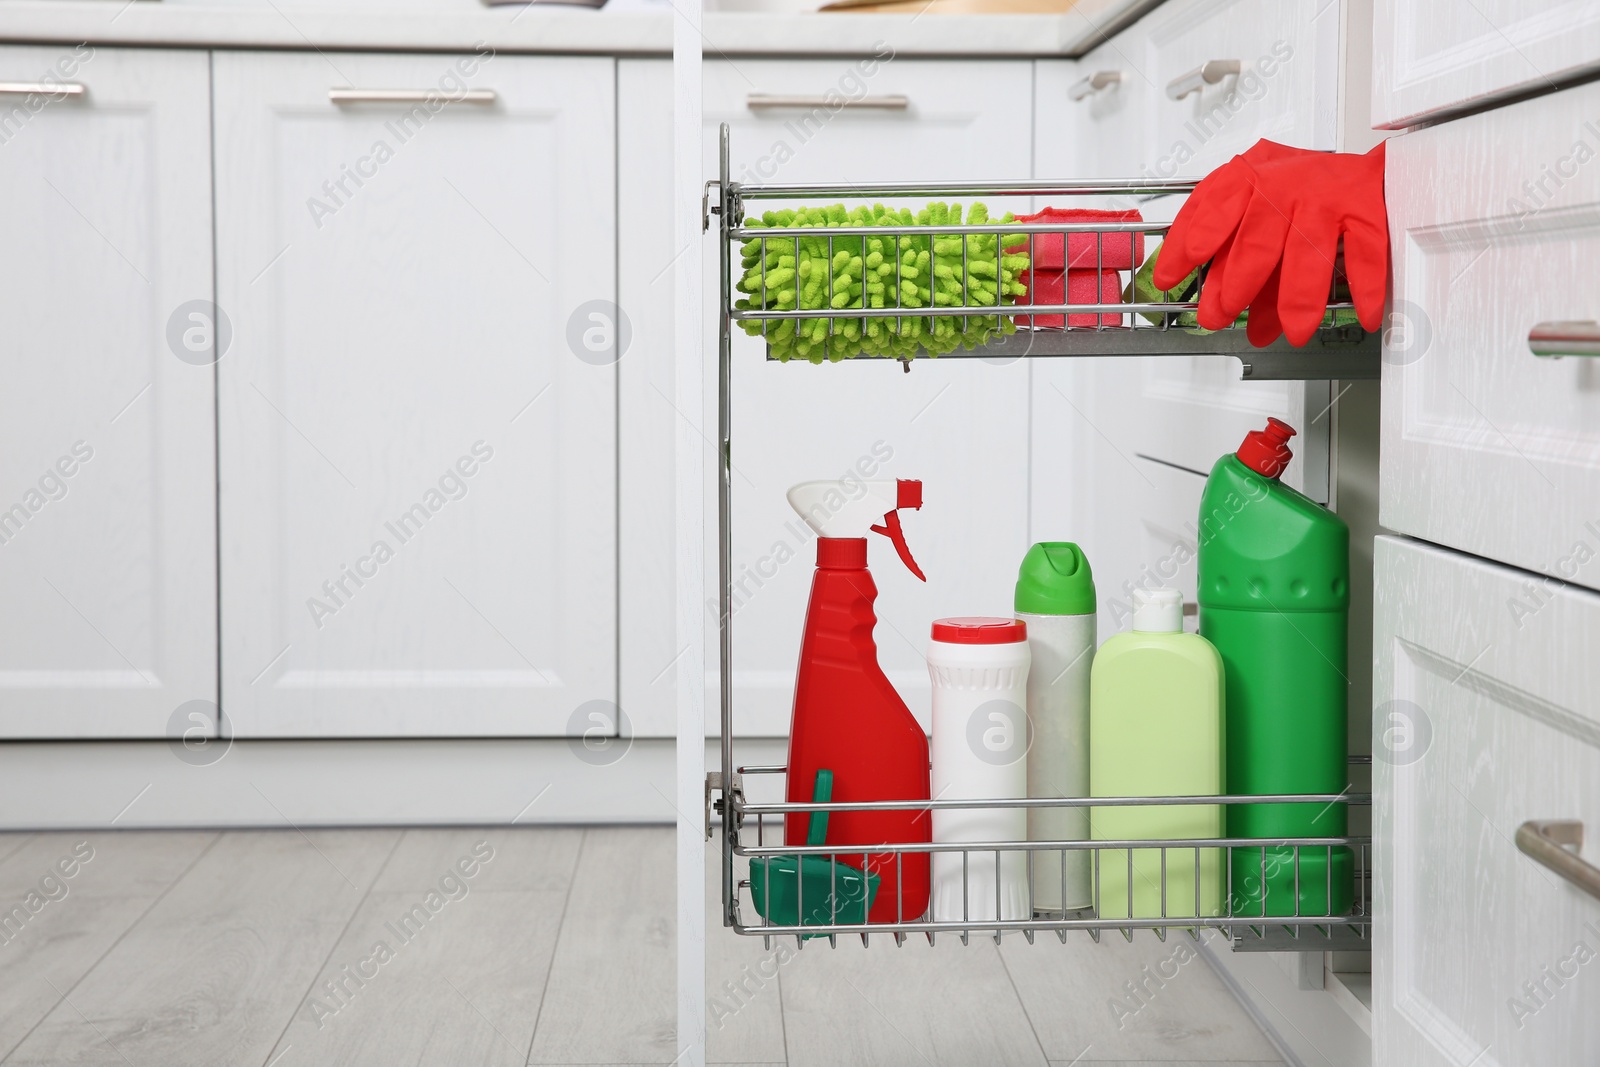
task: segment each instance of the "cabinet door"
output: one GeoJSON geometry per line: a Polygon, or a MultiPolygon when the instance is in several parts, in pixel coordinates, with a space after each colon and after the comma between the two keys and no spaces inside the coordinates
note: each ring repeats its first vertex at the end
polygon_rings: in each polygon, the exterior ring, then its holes
{"type": "MultiPolygon", "coordinates": [[[[814,541],[787,503],[784,492],[798,481],[841,477],[921,478],[925,485],[925,507],[904,517],[907,540],[929,579],[925,585],[908,573],[884,538],[871,535],[869,554],[879,592],[876,637],[881,665],[926,726],[929,686],[925,657],[930,620],[947,615],[1009,614],[1017,567],[1028,543],[1028,374],[1025,359],[999,365],[971,359],[918,360],[907,374],[894,362],[867,360],[820,365],[767,363],[759,340],[736,332],[733,356],[734,572],[741,589],[734,611],[736,725],[739,735],[781,735],[787,733],[801,632],[815,555],[814,541]]],[[[922,61],[842,58],[834,60],[717,62],[705,66],[707,174],[716,174],[717,126],[731,124],[734,178],[748,182],[868,182],[1005,179],[1028,173],[1033,65],[1025,61],[922,61]],[[830,91],[838,97],[904,95],[909,106],[899,111],[829,108],[825,102],[830,91]],[[751,109],[748,96],[756,92],[817,98],[819,107],[781,111],[751,109]]],[[[716,255],[709,254],[706,323],[715,324],[716,255]]],[[[751,201],[746,209],[757,213],[780,205],[751,201]]],[[[1028,207],[988,198],[991,209],[1028,207]]],[[[708,555],[708,574],[716,575],[715,555],[708,555]]]]}
{"type": "Polygon", "coordinates": [[[1039,60],[1036,64],[1034,162],[1036,177],[1047,180],[1061,178],[1124,178],[1140,176],[1145,137],[1138,136],[1148,109],[1147,95],[1155,90],[1134,57],[1142,57],[1143,24],[1137,24],[1079,60],[1039,60]]]}
{"type": "Polygon", "coordinates": [[[1494,100],[1573,81],[1600,66],[1600,3],[1590,0],[1403,0],[1376,0],[1374,7],[1374,53],[1372,95],[1372,123],[1375,128],[1398,129],[1468,108],[1488,106],[1494,100]]]}
{"type": "Polygon", "coordinates": [[[1389,331],[1384,358],[1380,514],[1384,526],[1565,580],[1600,587],[1600,359],[1538,357],[1530,350],[1529,331],[1544,321],[1600,320],[1600,299],[1593,284],[1593,265],[1600,254],[1600,169],[1586,164],[1600,144],[1586,120],[1600,111],[1600,88],[1592,84],[1397,137],[1388,149],[1388,200],[1394,261],[1396,330],[1389,331]]]}
{"type": "Polygon", "coordinates": [[[615,701],[615,351],[604,344],[615,314],[614,86],[611,60],[492,55],[217,54],[216,69],[219,300],[235,323],[234,349],[219,366],[224,700],[239,733],[257,736],[557,735],[615,701]],[[417,92],[423,102],[332,101],[336,87],[417,92]],[[492,96],[462,97],[462,85],[492,96]]]}
{"type": "Polygon", "coordinates": [[[208,324],[212,294],[208,59],[203,53],[82,47],[0,47],[0,82],[81,85],[81,95],[0,94],[0,199],[6,215],[0,273],[8,386],[0,396],[0,601],[8,605],[0,645],[0,737],[161,737],[173,721],[185,732],[216,716],[215,464],[213,371],[208,324]],[[179,708],[199,700],[198,721],[179,708]]]}
{"type": "Polygon", "coordinates": [[[1139,24],[1141,52],[1133,55],[1147,81],[1148,124],[1139,134],[1145,146],[1143,164],[1154,177],[1202,176],[1262,138],[1307,148],[1332,149],[1335,145],[1338,98],[1339,5],[1314,0],[1180,0],[1163,6],[1139,24]],[[1173,86],[1211,62],[1238,63],[1238,72],[1201,85],[1180,99],[1172,99],[1173,86]]]}
{"type": "Polygon", "coordinates": [[[1374,786],[1375,790],[1374,1063],[1382,1067],[1600,1063],[1600,903],[1521,852],[1514,843],[1519,825],[1530,820],[1581,820],[1587,833],[1579,855],[1600,865],[1600,661],[1592,654],[1600,641],[1600,595],[1568,587],[1529,601],[1529,574],[1422,543],[1383,536],[1376,551],[1374,786]]]}

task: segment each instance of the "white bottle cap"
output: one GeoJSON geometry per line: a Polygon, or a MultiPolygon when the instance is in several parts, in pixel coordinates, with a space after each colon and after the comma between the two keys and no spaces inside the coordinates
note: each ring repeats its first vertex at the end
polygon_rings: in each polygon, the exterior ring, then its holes
{"type": "Polygon", "coordinates": [[[1161,588],[1152,590],[1136,589],[1132,593],[1133,607],[1132,629],[1137,632],[1158,633],[1177,633],[1183,630],[1182,601],[1181,593],[1174,589],[1161,588]]]}

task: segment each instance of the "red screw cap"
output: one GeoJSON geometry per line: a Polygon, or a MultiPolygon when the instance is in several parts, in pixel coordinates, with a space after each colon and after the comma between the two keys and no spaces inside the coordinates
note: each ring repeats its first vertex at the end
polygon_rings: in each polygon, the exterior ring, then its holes
{"type": "Polygon", "coordinates": [[[1241,463],[1250,469],[1268,478],[1276,479],[1280,477],[1293,456],[1286,442],[1297,433],[1292,427],[1280,420],[1269,417],[1265,430],[1248,432],[1236,454],[1241,463]]]}
{"type": "Polygon", "coordinates": [[[932,623],[932,640],[958,644],[1001,644],[1027,641],[1027,631],[1024,621],[1013,618],[985,617],[957,617],[937,620],[932,623]]]}

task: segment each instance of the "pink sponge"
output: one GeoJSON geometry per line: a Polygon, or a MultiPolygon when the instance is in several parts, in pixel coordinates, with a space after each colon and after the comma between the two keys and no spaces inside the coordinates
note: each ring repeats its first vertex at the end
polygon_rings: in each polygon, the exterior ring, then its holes
{"type": "MultiPolygon", "coordinates": [[[[1091,270],[1135,270],[1144,260],[1144,234],[1128,232],[1093,233],[1085,232],[1068,234],[1032,234],[1032,264],[1041,271],[1085,268],[1091,270]],[[1097,238],[1101,244],[1097,256],[1097,238]]],[[[1142,216],[1137,210],[1113,211],[1082,209],[1061,209],[1048,207],[1035,214],[1020,216],[1016,221],[1045,223],[1142,222],[1142,216]]],[[[1028,251],[1028,244],[1007,248],[1008,252],[1028,251]]]]}
{"type": "MultiPolygon", "coordinates": [[[[1121,302],[1122,284],[1117,270],[1096,271],[1090,270],[1027,270],[1022,273],[1021,281],[1027,291],[1018,302],[1041,304],[1112,304],[1121,302]]],[[[1123,316],[1119,313],[1086,313],[1019,315],[1015,320],[1019,326],[1035,326],[1041,328],[1061,328],[1064,324],[1072,327],[1123,326],[1123,316]]]]}

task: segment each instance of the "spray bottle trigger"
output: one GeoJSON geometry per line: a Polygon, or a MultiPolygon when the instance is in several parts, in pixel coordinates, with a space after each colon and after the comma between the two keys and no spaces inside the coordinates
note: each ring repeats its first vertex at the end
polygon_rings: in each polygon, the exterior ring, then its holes
{"type": "Polygon", "coordinates": [[[914,559],[905,540],[903,531],[897,510],[892,510],[884,515],[884,525],[871,525],[870,530],[888,537],[893,544],[901,560],[918,579],[926,582],[926,576],[914,559]]]}

